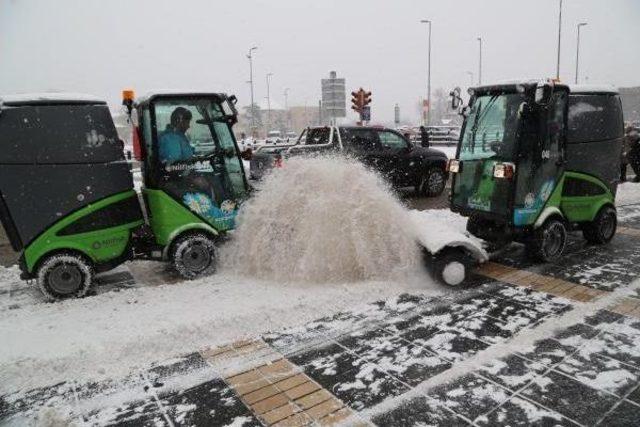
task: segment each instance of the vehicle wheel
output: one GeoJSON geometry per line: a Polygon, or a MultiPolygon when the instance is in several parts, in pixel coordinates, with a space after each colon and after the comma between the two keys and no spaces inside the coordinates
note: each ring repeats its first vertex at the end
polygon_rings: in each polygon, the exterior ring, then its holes
{"type": "Polygon", "coordinates": [[[467,252],[458,248],[444,249],[434,256],[432,270],[434,276],[437,281],[450,287],[457,287],[463,284],[468,278],[472,267],[474,263],[473,260],[467,252]]]}
{"type": "Polygon", "coordinates": [[[552,262],[557,260],[562,256],[567,240],[567,231],[563,222],[556,218],[551,218],[546,220],[544,224],[533,232],[533,234],[526,244],[528,254],[535,259],[545,262],[552,262]]]}
{"type": "Polygon", "coordinates": [[[583,228],[583,236],[588,242],[596,244],[604,244],[610,242],[616,233],[617,225],[617,217],[616,210],[610,206],[604,206],[598,213],[592,222],[585,224],[583,228]]]}
{"type": "Polygon", "coordinates": [[[215,241],[204,233],[190,233],[185,235],[178,237],[172,245],[170,259],[174,268],[180,276],[186,279],[192,279],[208,275],[214,273],[216,269],[217,263],[215,241]]]}
{"type": "Polygon", "coordinates": [[[419,187],[418,191],[419,193],[428,197],[435,197],[440,195],[444,191],[446,184],[446,176],[443,170],[434,166],[433,168],[429,169],[426,175],[422,177],[419,187]]]}
{"type": "Polygon", "coordinates": [[[73,253],[58,253],[47,257],[42,261],[36,272],[37,284],[44,295],[51,300],[57,300],[84,296],[92,285],[94,273],[92,264],[83,257],[73,253]]]}

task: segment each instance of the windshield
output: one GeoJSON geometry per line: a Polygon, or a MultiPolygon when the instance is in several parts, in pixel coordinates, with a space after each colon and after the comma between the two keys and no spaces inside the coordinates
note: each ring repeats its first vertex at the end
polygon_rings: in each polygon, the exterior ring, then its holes
{"type": "Polygon", "coordinates": [[[519,123],[521,105],[525,102],[523,96],[519,94],[497,94],[495,95],[485,95],[477,97],[467,118],[459,155],[459,159],[466,160],[494,158],[504,160],[513,160],[516,146],[516,135],[519,123]]]}

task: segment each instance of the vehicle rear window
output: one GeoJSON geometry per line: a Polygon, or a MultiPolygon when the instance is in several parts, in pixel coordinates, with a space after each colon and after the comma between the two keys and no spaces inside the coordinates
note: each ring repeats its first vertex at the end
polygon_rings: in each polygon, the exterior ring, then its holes
{"type": "Polygon", "coordinates": [[[328,144],[330,136],[330,128],[316,128],[314,129],[310,129],[307,135],[305,145],[313,145],[328,144]]]}
{"type": "Polygon", "coordinates": [[[568,125],[568,143],[575,143],[601,141],[623,137],[623,124],[620,100],[618,96],[614,95],[570,95],[569,100],[568,125]]]}

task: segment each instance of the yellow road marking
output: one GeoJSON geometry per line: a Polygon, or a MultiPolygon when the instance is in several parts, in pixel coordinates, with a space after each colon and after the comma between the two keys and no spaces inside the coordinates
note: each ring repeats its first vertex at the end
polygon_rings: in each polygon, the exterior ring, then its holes
{"type": "MultiPolygon", "coordinates": [[[[328,426],[337,424],[348,419],[358,420],[357,415],[339,399],[305,374],[300,368],[289,361],[282,355],[274,350],[262,340],[236,342],[226,346],[200,351],[201,356],[221,374],[228,385],[233,388],[243,402],[261,422],[268,426],[304,426],[310,424],[328,426]]],[[[363,422],[359,425],[368,425],[363,422]]]]}
{"type": "Polygon", "coordinates": [[[493,262],[488,262],[476,269],[476,273],[496,280],[523,287],[582,302],[588,302],[609,292],[594,289],[586,286],[547,276],[507,266],[493,262]]]}
{"type": "MultiPolygon", "coordinates": [[[[493,262],[487,262],[474,271],[481,275],[510,284],[527,288],[580,302],[589,302],[611,292],[596,289],[555,278],[511,267],[493,262]]],[[[607,310],[623,315],[640,319],[640,299],[633,297],[623,297],[615,303],[607,308],[607,310]]],[[[640,238],[640,230],[630,229],[625,229],[637,231],[640,238]]]]}
{"type": "Polygon", "coordinates": [[[620,234],[627,235],[635,237],[640,237],[640,229],[635,228],[625,227],[618,226],[616,232],[620,234]]]}

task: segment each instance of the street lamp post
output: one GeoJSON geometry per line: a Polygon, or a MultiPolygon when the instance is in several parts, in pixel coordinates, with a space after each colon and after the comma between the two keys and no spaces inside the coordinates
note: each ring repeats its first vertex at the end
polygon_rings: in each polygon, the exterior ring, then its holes
{"type": "Polygon", "coordinates": [[[427,95],[428,104],[427,117],[427,126],[430,125],[431,99],[431,28],[432,24],[430,20],[421,20],[420,23],[426,23],[429,25],[428,32],[428,67],[427,90],[428,94],[427,95]]]}
{"type": "Polygon", "coordinates": [[[250,107],[251,115],[251,125],[252,133],[255,132],[255,122],[254,99],[254,94],[253,77],[252,56],[252,52],[258,48],[254,46],[254,47],[250,48],[247,57],[249,59],[250,69],[250,78],[249,83],[250,81],[251,95],[251,109],[250,107]]]}
{"type": "Polygon", "coordinates": [[[290,127],[289,124],[289,118],[288,99],[288,93],[290,89],[291,88],[285,88],[284,91],[285,109],[286,119],[286,123],[287,131],[288,131],[290,127]]]}
{"type": "Polygon", "coordinates": [[[266,77],[267,89],[267,96],[268,116],[268,127],[267,132],[271,130],[271,114],[270,93],[270,79],[273,75],[273,73],[267,73],[266,77]]]}
{"type": "Polygon", "coordinates": [[[479,72],[478,70],[479,79],[478,81],[480,86],[482,83],[482,37],[477,37],[477,39],[479,42],[479,72]]]}
{"type": "Polygon", "coordinates": [[[577,26],[577,36],[576,57],[576,63],[575,80],[575,84],[578,84],[579,72],[579,61],[580,39],[580,29],[582,26],[586,26],[588,24],[585,22],[583,23],[579,23],[577,26]]]}
{"type": "Polygon", "coordinates": [[[472,86],[474,81],[474,73],[470,71],[466,71],[466,74],[470,76],[470,86],[472,86]]]}
{"type": "Polygon", "coordinates": [[[557,60],[556,79],[559,80],[560,76],[559,77],[560,71],[560,64],[561,42],[561,38],[562,16],[562,4],[563,0],[560,0],[559,5],[558,31],[558,39],[557,56],[557,60]]]}

